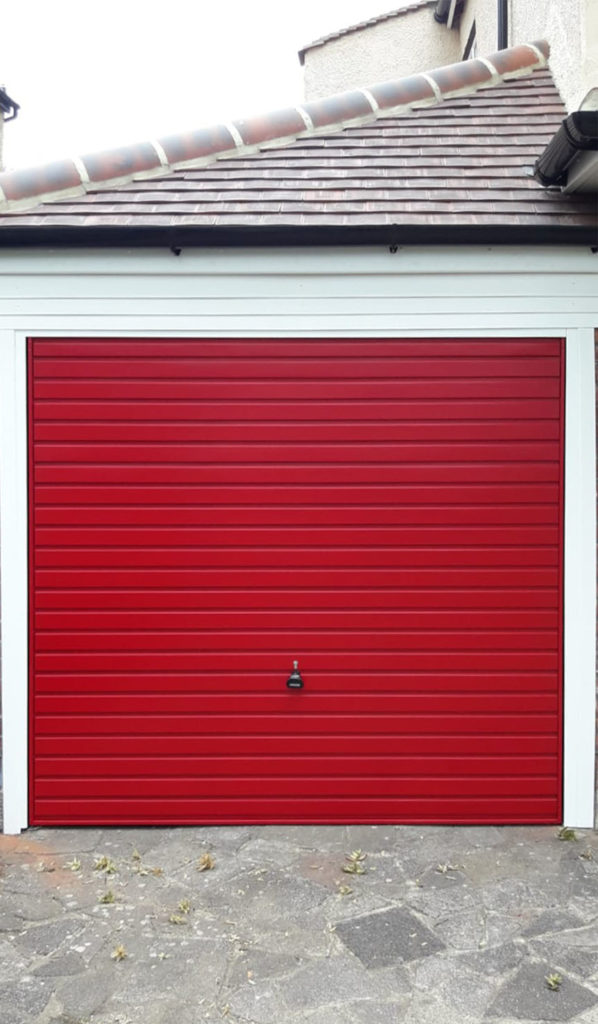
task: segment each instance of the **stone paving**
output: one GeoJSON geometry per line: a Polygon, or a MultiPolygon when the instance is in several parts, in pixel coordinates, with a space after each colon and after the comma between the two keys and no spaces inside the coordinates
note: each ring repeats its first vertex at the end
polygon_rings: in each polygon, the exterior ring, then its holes
{"type": "Polygon", "coordinates": [[[575,839],[559,840],[557,828],[309,826],[140,829],[33,829],[17,837],[0,836],[0,1024],[399,1024],[515,1024],[562,1021],[598,1024],[598,832],[578,832],[575,839]]]}

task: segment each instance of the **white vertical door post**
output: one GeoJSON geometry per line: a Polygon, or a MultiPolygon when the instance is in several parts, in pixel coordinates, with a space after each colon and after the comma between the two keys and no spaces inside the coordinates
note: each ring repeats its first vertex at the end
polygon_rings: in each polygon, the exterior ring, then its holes
{"type": "Polygon", "coordinates": [[[4,832],[17,834],[28,825],[28,763],[27,759],[28,711],[28,563],[27,428],[26,342],[24,337],[11,331],[0,331],[0,535],[1,541],[0,574],[2,662],[2,739],[4,832]]]}
{"type": "Polygon", "coordinates": [[[564,823],[571,826],[591,828],[594,824],[596,705],[596,407],[594,333],[592,329],[576,329],[567,333],[565,442],[564,653],[564,823]]]}

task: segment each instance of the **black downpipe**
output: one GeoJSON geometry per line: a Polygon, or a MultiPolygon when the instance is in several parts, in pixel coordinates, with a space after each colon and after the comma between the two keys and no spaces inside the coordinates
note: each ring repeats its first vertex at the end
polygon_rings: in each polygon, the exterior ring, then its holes
{"type": "Polygon", "coordinates": [[[502,50],[508,48],[508,0],[497,0],[497,49],[502,50]]]}
{"type": "Polygon", "coordinates": [[[448,19],[448,15],[450,10],[451,0],[438,0],[434,12],[434,17],[437,22],[441,24],[446,23],[448,19]]]}

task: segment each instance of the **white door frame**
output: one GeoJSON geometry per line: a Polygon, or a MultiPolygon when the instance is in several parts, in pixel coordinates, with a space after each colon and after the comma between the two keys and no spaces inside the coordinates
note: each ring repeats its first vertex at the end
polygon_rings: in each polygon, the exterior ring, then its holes
{"type": "MultiPolygon", "coordinates": [[[[591,828],[594,824],[595,781],[596,657],[596,417],[594,331],[590,327],[570,330],[450,330],[388,331],[387,337],[535,337],[566,337],[564,604],[564,823],[572,827],[591,828]]],[[[1,538],[0,581],[2,600],[2,736],[5,833],[16,834],[28,826],[28,503],[27,484],[28,462],[27,423],[26,336],[25,332],[4,330],[0,332],[0,534],[1,538]]],[[[31,335],[65,337],[82,334],[68,330],[33,331],[31,335]]],[[[121,337],[162,337],[164,332],[135,331],[119,332],[121,337]]],[[[85,331],[85,336],[100,338],[110,332],[85,331]]],[[[172,332],[172,338],[190,336],[190,332],[172,332]]],[[[193,337],[208,336],[208,332],[199,330],[193,337]]],[[[276,329],[262,334],[277,337],[276,329]]]]}

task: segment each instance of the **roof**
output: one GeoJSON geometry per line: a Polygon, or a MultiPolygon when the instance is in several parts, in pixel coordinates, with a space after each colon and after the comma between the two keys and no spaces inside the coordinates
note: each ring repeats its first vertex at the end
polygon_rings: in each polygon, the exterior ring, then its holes
{"type": "Polygon", "coordinates": [[[426,7],[437,6],[437,0],[412,0],[402,7],[332,32],[308,44],[300,49],[298,53],[300,64],[304,65],[306,52],[315,48],[323,46],[327,43],[352,33],[358,32],[381,23],[426,7]]]}
{"type": "Polygon", "coordinates": [[[547,67],[548,45],[540,42],[375,86],[256,118],[34,169],[0,174],[0,185],[6,197],[0,219],[0,244],[84,243],[89,244],[219,244],[302,243],[454,241],[456,229],[460,241],[597,242],[596,197],[547,192],[533,177],[534,162],[558,130],[565,111],[547,67]]]}

